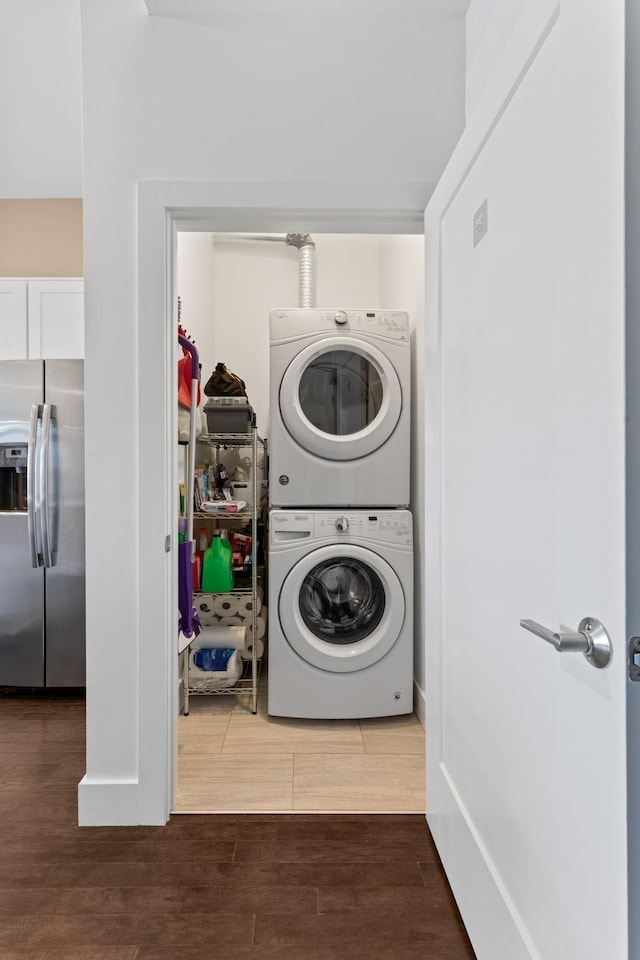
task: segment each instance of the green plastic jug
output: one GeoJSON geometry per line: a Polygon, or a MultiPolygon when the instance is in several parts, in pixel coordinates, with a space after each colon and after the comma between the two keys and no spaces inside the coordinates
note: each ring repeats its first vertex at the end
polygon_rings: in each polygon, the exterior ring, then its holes
{"type": "Polygon", "coordinates": [[[202,591],[207,592],[226,592],[232,590],[234,586],[234,578],[232,556],[232,547],[230,541],[218,534],[214,534],[212,541],[204,553],[202,569],[202,591]]]}

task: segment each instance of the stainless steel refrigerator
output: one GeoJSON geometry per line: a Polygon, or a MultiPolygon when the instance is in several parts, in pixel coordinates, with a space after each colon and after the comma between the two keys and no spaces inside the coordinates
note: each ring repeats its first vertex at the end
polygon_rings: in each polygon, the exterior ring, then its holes
{"type": "Polygon", "coordinates": [[[62,687],[85,686],[84,439],[84,372],[81,360],[0,361],[0,686],[62,687]]]}

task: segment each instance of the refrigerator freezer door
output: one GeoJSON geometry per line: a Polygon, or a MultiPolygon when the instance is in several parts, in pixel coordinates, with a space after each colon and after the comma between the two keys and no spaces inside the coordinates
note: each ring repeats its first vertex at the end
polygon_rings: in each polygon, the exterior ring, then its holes
{"type": "MultiPolygon", "coordinates": [[[[0,514],[0,685],[31,686],[37,687],[44,684],[43,640],[44,592],[44,570],[32,567],[28,530],[27,513],[22,510],[2,510],[0,514]]],[[[32,405],[43,403],[43,361],[0,361],[0,444],[24,447],[29,444],[29,424],[32,405]]]]}
{"type": "Polygon", "coordinates": [[[44,572],[42,567],[35,568],[31,567],[27,530],[27,515],[23,512],[1,512],[0,520],[0,685],[40,687],[44,685],[43,632],[44,600],[43,584],[44,572]]]}
{"type": "Polygon", "coordinates": [[[53,407],[56,415],[51,419],[49,453],[49,490],[46,520],[53,565],[45,570],[46,609],[45,638],[45,677],[47,687],[85,686],[85,566],[84,543],[85,534],[84,511],[84,395],[83,362],[76,360],[48,360],[45,364],[45,402],[53,407]]]}

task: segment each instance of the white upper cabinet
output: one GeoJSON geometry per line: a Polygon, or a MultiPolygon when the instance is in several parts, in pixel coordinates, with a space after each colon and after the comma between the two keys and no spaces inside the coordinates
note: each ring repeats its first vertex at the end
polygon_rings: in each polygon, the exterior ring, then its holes
{"type": "Polygon", "coordinates": [[[0,280],[0,360],[26,359],[28,355],[27,300],[27,282],[20,280],[0,280]]]}
{"type": "Polygon", "coordinates": [[[56,280],[29,281],[28,286],[28,359],[84,358],[84,285],[82,280],[56,280]]]}
{"type": "Polygon", "coordinates": [[[29,359],[84,358],[84,283],[82,279],[57,278],[44,280],[10,279],[0,279],[0,360],[29,359]]]}

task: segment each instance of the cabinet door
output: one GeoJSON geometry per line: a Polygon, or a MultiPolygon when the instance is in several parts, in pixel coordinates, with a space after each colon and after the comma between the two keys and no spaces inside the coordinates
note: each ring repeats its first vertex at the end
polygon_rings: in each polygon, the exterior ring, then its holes
{"type": "Polygon", "coordinates": [[[72,279],[55,279],[53,280],[30,281],[28,285],[28,356],[32,359],[51,359],[84,358],[84,280],[72,279]]]}
{"type": "Polygon", "coordinates": [[[0,280],[0,360],[28,359],[27,292],[27,283],[23,280],[0,280]]]}

